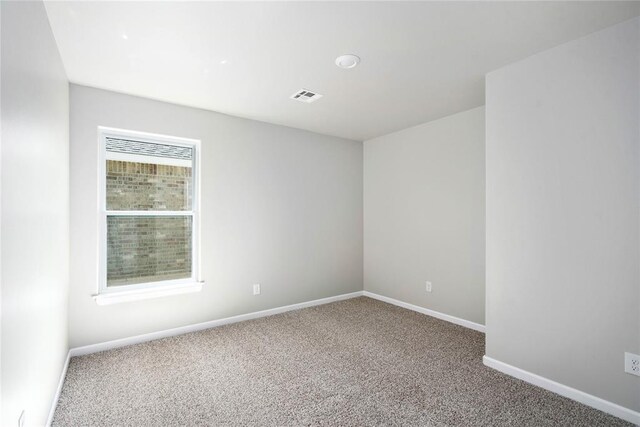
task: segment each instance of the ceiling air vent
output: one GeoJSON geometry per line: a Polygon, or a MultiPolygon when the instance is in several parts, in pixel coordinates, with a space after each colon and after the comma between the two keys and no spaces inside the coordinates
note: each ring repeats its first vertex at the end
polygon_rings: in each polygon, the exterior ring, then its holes
{"type": "Polygon", "coordinates": [[[292,95],[290,98],[298,101],[306,103],[310,103],[315,101],[322,97],[323,95],[304,89],[302,89],[292,95]]]}

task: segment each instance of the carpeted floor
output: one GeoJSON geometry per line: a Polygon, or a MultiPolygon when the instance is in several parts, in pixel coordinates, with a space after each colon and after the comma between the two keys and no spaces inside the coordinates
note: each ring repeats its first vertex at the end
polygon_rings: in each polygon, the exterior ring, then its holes
{"type": "Polygon", "coordinates": [[[483,365],[484,334],[371,299],[363,297],[85,356],[72,358],[53,423],[57,426],[188,426],[201,425],[224,426],[249,425],[274,426],[330,425],[341,426],[396,425],[445,426],[617,426],[630,425],[616,418],[502,374],[483,365]]]}

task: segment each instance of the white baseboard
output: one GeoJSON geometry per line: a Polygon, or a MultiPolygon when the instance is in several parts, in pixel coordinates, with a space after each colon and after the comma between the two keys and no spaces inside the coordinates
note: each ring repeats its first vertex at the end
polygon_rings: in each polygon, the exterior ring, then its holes
{"type": "Polygon", "coordinates": [[[57,405],[62,389],[68,368],[71,355],[69,350],[67,354],[61,373],[56,391],[49,413],[46,424],[47,427],[51,425],[57,405]]]}
{"type": "Polygon", "coordinates": [[[473,322],[453,316],[418,306],[367,291],[363,291],[363,295],[375,299],[427,315],[443,320],[484,333],[486,329],[484,325],[473,322]]]}
{"type": "Polygon", "coordinates": [[[560,395],[594,408],[602,411],[637,425],[640,425],[640,412],[635,411],[605,400],[538,375],[497,360],[485,355],[482,362],[487,366],[531,384],[535,385],[560,395]]]}
{"type": "Polygon", "coordinates": [[[121,339],[74,348],[70,349],[71,357],[84,355],[159,339],[203,330],[234,323],[273,315],[300,309],[358,297],[363,295],[363,291],[357,291],[352,293],[339,295],[316,300],[249,313],[216,320],[169,329],[121,339]]]}

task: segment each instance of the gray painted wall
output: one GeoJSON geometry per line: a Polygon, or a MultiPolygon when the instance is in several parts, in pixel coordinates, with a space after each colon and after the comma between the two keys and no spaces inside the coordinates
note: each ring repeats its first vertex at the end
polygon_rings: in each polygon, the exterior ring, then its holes
{"type": "Polygon", "coordinates": [[[484,324],[485,236],[485,169],[484,146],[484,107],[471,110],[364,142],[364,289],[369,291],[471,321],[484,324]],[[434,285],[430,294],[425,291],[425,283],[428,279],[434,285]]]}
{"type": "Polygon", "coordinates": [[[640,272],[637,265],[640,255],[639,199],[640,189],[639,137],[640,95],[640,21],[636,19],[547,51],[491,73],[487,76],[487,317],[486,352],[490,357],[635,410],[640,410],[640,378],[624,374],[624,351],[640,353],[640,272]]]}
{"type": "Polygon", "coordinates": [[[1,338],[1,382],[2,392],[0,425],[17,426],[21,411],[25,410],[25,425],[45,425],[67,353],[67,323],[69,243],[69,146],[68,129],[69,121],[68,84],[43,4],[39,2],[3,2],[1,6],[1,224],[1,291],[2,295],[1,338]]]}
{"type": "Polygon", "coordinates": [[[362,143],[171,104],[71,84],[71,254],[70,347],[76,347],[331,296],[362,290],[362,143]],[[90,296],[97,292],[98,236],[97,162],[98,156],[97,129],[99,125],[202,140],[201,213],[203,291],[197,293],[99,307],[90,296]],[[252,296],[253,283],[262,284],[262,295],[252,296]]]}

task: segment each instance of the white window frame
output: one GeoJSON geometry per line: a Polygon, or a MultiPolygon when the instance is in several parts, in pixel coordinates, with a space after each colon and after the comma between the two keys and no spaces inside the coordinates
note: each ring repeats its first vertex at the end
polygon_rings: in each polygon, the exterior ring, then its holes
{"type": "MultiPolygon", "coordinates": [[[[202,286],[200,271],[200,140],[163,135],[105,127],[99,126],[98,131],[99,152],[98,159],[99,212],[98,216],[99,230],[99,247],[98,292],[95,296],[98,304],[103,305],[115,303],[189,292],[200,291],[202,286]],[[106,206],[107,185],[106,172],[107,153],[106,148],[106,141],[108,137],[152,143],[160,143],[193,148],[192,173],[192,205],[190,211],[107,211],[106,206]],[[191,276],[187,278],[107,287],[107,216],[192,216],[192,257],[191,276]]],[[[162,164],[161,160],[153,163],[162,164]]]]}

